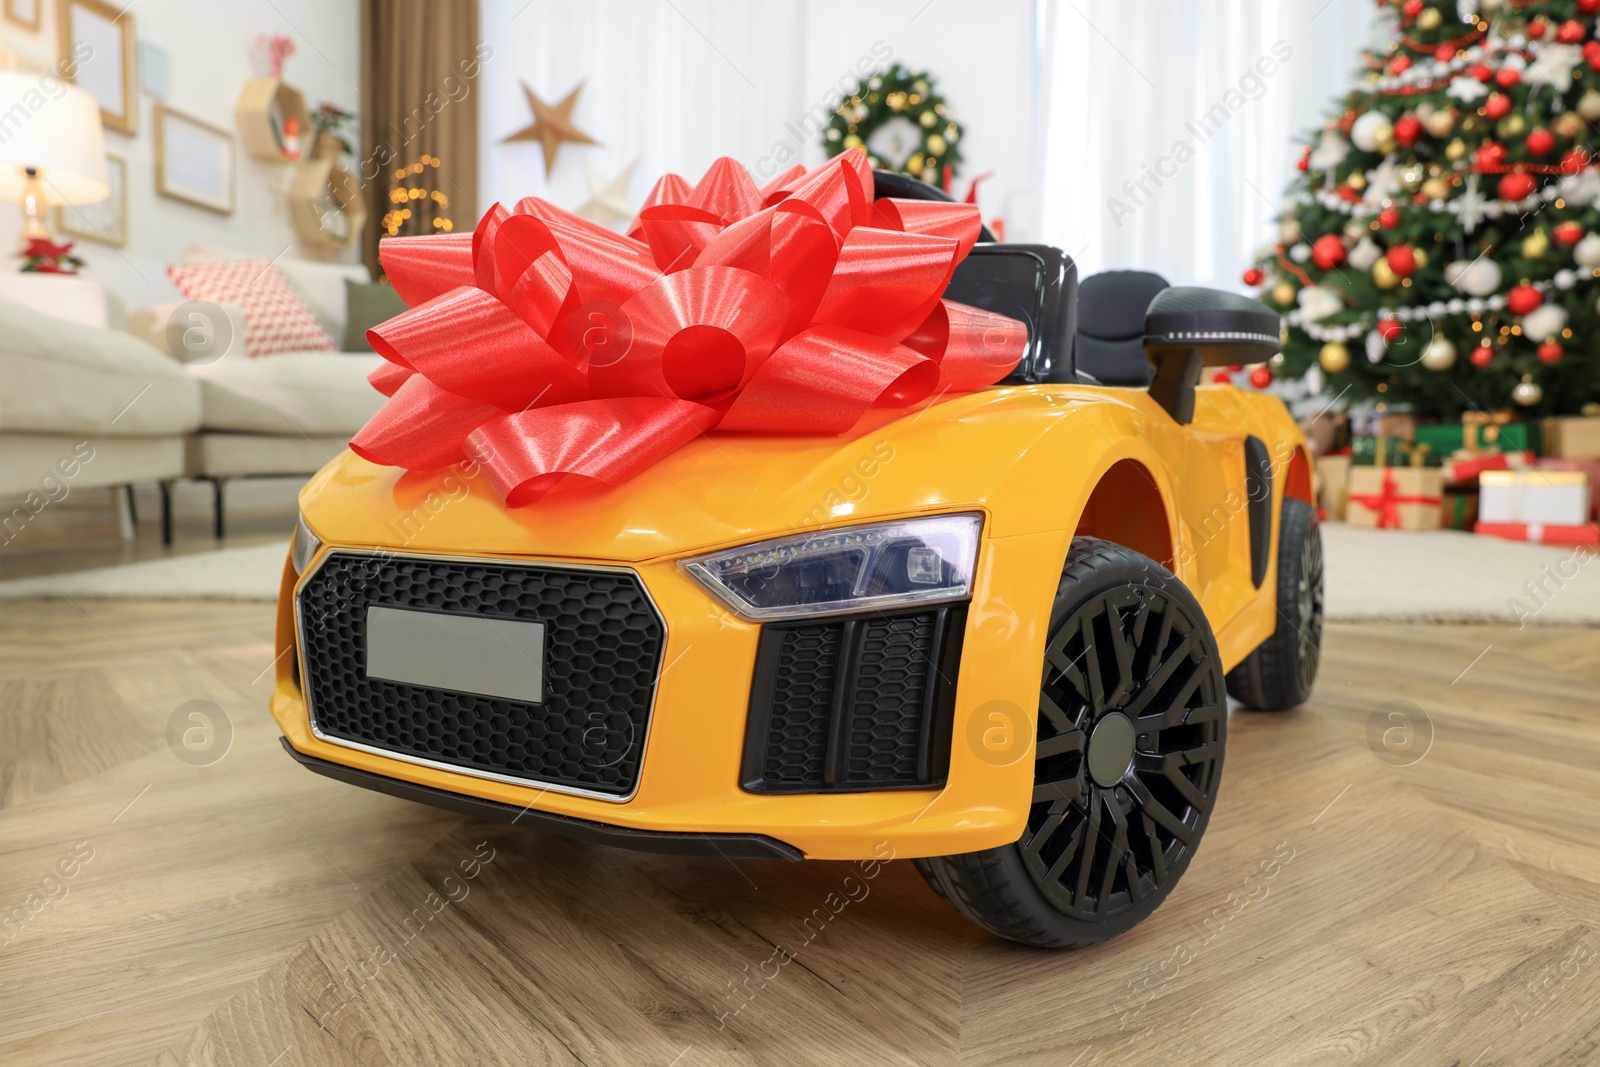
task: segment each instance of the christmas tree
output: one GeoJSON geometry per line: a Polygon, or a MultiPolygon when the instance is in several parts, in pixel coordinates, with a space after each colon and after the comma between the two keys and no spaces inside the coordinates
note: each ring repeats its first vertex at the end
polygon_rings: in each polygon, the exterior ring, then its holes
{"type": "Polygon", "coordinates": [[[1329,391],[1447,419],[1472,408],[1490,411],[1516,405],[1524,415],[1571,413],[1600,398],[1600,128],[1599,0],[1378,0],[1388,48],[1364,54],[1365,77],[1305,147],[1280,225],[1279,243],[1244,274],[1288,320],[1280,374],[1325,374],[1329,391]]]}

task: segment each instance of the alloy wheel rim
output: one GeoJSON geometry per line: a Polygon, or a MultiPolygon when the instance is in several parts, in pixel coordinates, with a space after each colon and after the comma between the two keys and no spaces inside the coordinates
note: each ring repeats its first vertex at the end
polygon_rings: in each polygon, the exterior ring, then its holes
{"type": "Polygon", "coordinates": [[[1057,910],[1076,919],[1102,922],[1135,909],[1170,886],[1197,844],[1215,797],[1220,775],[1225,709],[1220,668],[1208,655],[1204,631],[1184,607],[1151,587],[1130,585],[1095,595],[1064,620],[1048,641],[1040,698],[1034,791],[1026,828],[1017,845],[1032,880],[1057,910]],[[1091,737],[1106,736],[1096,728],[1113,716],[1123,716],[1133,724],[1134,746],[1127,768],[1114,782],[1105,782],[1104,757],[1099,778],[1090,771],[1091,737]]]}

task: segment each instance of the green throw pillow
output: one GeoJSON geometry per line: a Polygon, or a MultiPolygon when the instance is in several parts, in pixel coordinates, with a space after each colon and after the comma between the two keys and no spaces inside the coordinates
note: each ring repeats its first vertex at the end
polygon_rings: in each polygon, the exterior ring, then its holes
{"type": "Polygon", "coordinates": [[[408,309],[392,285],[383,282],[359,283],[346,279],[347,315],[342,349],[347,352],[369,352],[373,350],[366,337],[366,331],[408,309]]]}

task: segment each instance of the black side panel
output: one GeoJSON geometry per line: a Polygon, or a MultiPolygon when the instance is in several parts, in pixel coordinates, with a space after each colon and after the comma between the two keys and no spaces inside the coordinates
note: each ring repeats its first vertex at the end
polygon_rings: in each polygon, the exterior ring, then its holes
{"type": "Polygon", "coordinates": [[[1258,589],[1262,586],[1267,569],[1271,539],[1273,484],[1273,470],[1268,448],[1262,440],[1253,435],[1245,438],[1244,455],[1250,539],[1252,582],[1258,589]]]}
{"type": "Polygon", "coordinates": [[[942,608],[763,626],[756,660],[741,775],[742,788],[757,793],[851,792],[941,786],[947,776],[956,674],[965,622],[965,607],[942,608]]]}
{"type": "Polygon", "coordinates": [[[326,777],[400,798],[454,811],[482,821],[519,825],[584,841],[665,854],[709,857],[778,859],[797,862],[805,857],[798,849],[765,835],[642,831],[499,803],[380,775],[302,754],[293,748],[285,737],[280,739],[286,751],[305,768],[326,777]]]}

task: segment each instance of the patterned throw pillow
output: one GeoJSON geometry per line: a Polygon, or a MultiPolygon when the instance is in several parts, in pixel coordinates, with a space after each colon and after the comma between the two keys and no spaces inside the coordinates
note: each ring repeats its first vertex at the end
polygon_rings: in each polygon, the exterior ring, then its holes
{"type": "Polygon", "coordinates": [[[245,351],[251,358],[286,352],[337,350],[336,344],[274,266],[264,257],[168,267],[169,276],[187,299],[236,304],[243,308],[246,326],[245,351]]]}

